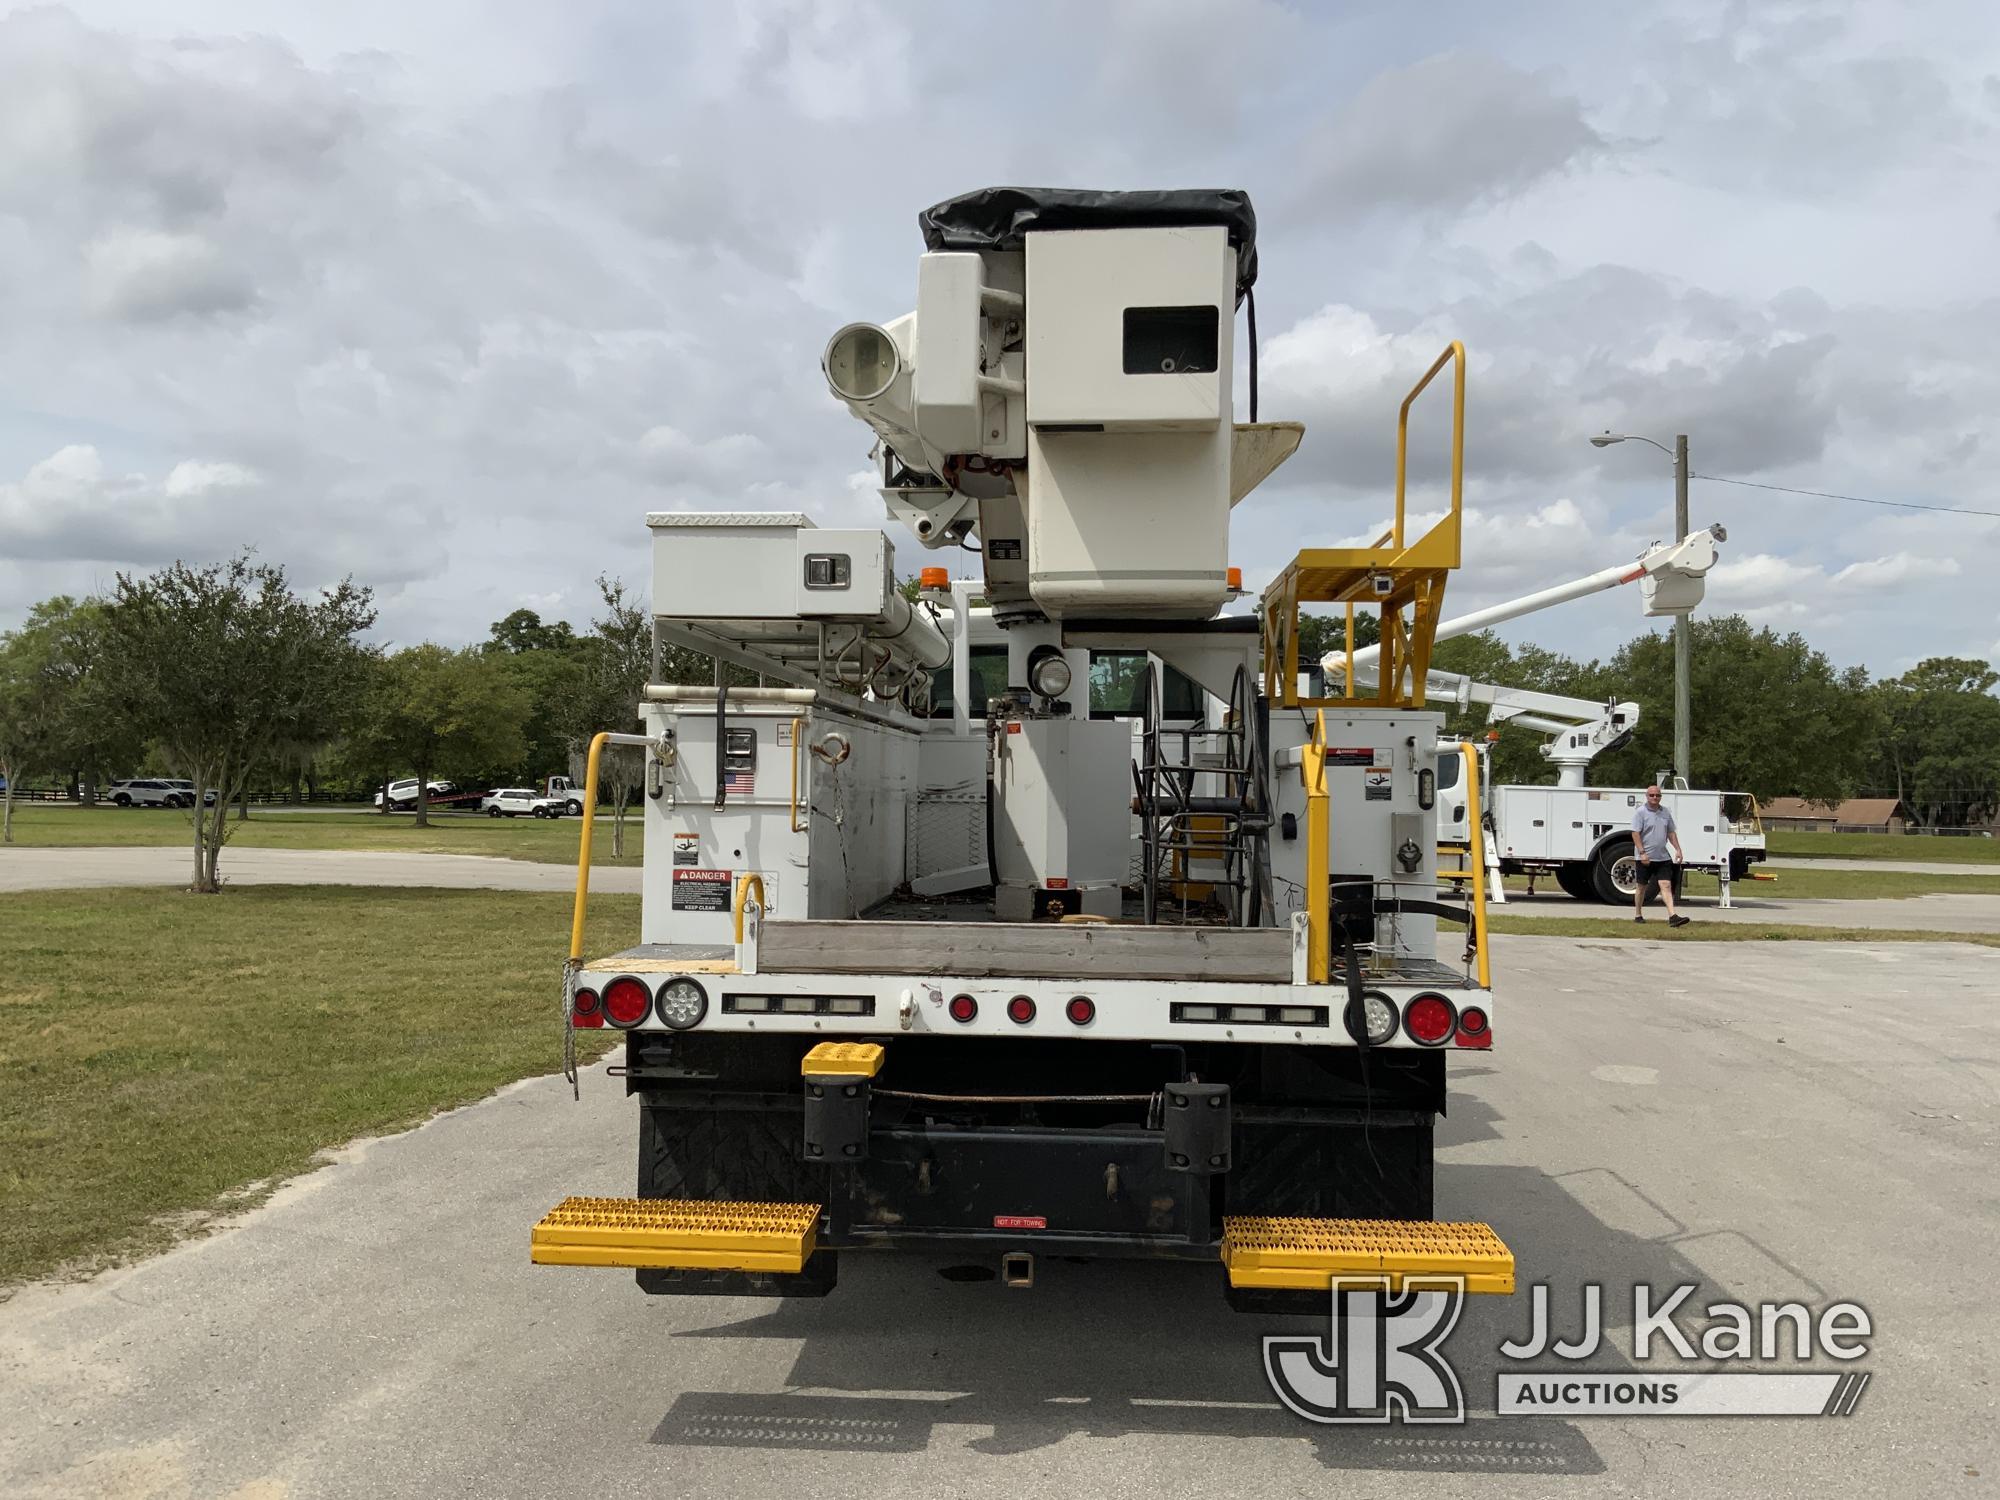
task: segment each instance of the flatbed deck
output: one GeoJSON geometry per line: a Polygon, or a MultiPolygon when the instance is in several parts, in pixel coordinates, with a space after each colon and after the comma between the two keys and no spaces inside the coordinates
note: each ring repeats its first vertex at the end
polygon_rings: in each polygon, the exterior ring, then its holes
{"type": "MultiPolygon", "coordinates": [[[[765,973],[898,974],[968,978],[1070,978],[1094,971],[1136,980],[1209,980],[1244,983],[1291,984],[1294,946],[1289,928],[1235,928],[1217,925],[1113,923],[998,923],[985,902],[898,900],[877,907],[868,918],[851,920],[764,921],[758,941],[757,968],[765,973]]],[[[643,944],[590,962],[588,969],[660,972],[677,967],[713,972],[735,957],[729,945],[643,944]]],[[[1402,957],[1389,966],[1368,969],[1368,981],[1459,988],[1471,983],[1463,970],[1432,959],[1402,957]]]]}

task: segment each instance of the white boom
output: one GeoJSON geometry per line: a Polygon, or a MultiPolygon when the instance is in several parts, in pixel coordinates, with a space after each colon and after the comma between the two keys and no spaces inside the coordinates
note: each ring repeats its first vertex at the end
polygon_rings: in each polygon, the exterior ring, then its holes
{"type": "MultiPolygon", "coordinates": [[[[1440,641],[1472,633],[1493,625],[1627,583],[1641,580],[1647,616],[1676,616],[1688,613],[1701,602],[1705,575],[1718,560],[1716,544],[1727,540],[1726,530],[1718,523],[1673,543],[1658,543],[1634,561],[1605,568],[1579,579],[1439,623],[1434,638],[1440,641]]],[[[1379,646],[1370,646],[1356,651],[1356,671],[1379,656],[1379,646]]],[[[1329,674],[1343,670],[1343,652],[1329,652],[1322,661],[1329,674]]]]}
{"type": "MultiPolygon", "coordinates": [[[[1558,769],[1558,786],[1584,786],[1588,764],[1598,755],[1625,744],[1640,718],[1637,702],[1594,701],[1481,682],[1457,673],[1431,670],[1425,679],[1428,698],[1452,700],[1460,710],[1478,702],[1489,705],[1491,723],[1511,722],[1552,736],[1540,751],[1558,769]]],[[[1726,540],[1726,530],[1715,524],[1680,541],[1655,545],[1633,563],[1614,565],[1584,577],[1440,623],[1435,638],[1443,641],[1636,580],[1642,582],[1648,616],[1678,616],[1690,612],[1702,599],[1705,575],[1717,561],[1716,543],[1726,540]]],[[[1371,646],[1355,652],[1356,681],[1373,683],[1379,647],[1371,646]]],[[[1344,673],[1345,653],[1335,650],[1321,659],[1329,676],[1344,673]]]]}

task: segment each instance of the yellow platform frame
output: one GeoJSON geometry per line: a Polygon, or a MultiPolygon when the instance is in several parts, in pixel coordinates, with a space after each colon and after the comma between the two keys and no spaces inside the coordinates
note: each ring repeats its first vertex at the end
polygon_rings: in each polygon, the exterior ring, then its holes
{"type": "Polygon", "coordinates": [[[1465,346],[1454,339],[1410,390],[1399,407],[1393,524],[1371,547],[1302,549],[1266,590],[1260,602],[1266,695],[1275,707],[1421,707],[1448,572],[1460,565],[1466,371],[1465,346]],[[1448,363],[1453,367],[1450,503],[1448,513],[1413,543],[1405,540],[1409,414],[1416,400],[1448,363]],[[1346,605],[1346,682],[1341,696],[1302,697],[1298,691],[1298,623],[1300,606],[1311,602],[1346,605]],[[1354,688],[1354,611],[1357,604],[1379,606],[1382,624],[1375,694],[1357,695],[1354,688]]]}

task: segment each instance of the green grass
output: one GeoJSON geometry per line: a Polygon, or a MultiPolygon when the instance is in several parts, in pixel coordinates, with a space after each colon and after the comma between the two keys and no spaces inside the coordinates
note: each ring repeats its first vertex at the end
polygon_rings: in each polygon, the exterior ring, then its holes
{"type": "MultiPolygon", "coordinates": [[[[2000,895],[2000,873],[1930,874],[1892,870],[1858,870],[1803,868],[1786,868],[1769,871],[1771,879],[1733,882],[1732,893],[1737,897],[1784,899],[1895,899],[1938,893],[2000,895]]],[[[1719,881],[1712,875],[1691,871],[1683,877],[1683,895],[1699,898],[1713,898],[1719,896],[1719,881]]],[[[1508,892],[1525,891],[1527,882],[1522,876],[1507,877],[1508,892]]],[[[1537,893],[1561,891],[1552,879],[1537,879],[1537,893]]]]}
{"type": "MultiPolygon", "coordinates": [[[[569,898],[556,894],[265,885],[202,898],[164,890],[98,890],[0,895],[0,1286],[67,1268],[86,1269],[159,1248],[221,1208],[246,1207],[277,1181],[308,1168],[322,1148],[410,1125],[516,1079],[557,1069],[561,1056],[557,985],[568,938],[569,898]]],[[[637,898],[606,896],[592,902],[588,952],[612,952],[637,938],[637,898]]],[[[607,1032],[579,1034],[593,1058],[608,1047],[607,1032]]]]}
{"type": "MultiPolygon", "coordinates": [[[[492,818],[474,815],[433,813],[429,827],[417,828],[414,815],[367,812],[292,812],[252,809],[250,819],[239,823],[231,812],[229,847],[379,851],[478,855],[573,865],[578,855],[581,819],[492,818]]],[[[172,809],[57,807],[27,804],[15,808],[14,841],[20,847],[190,846],[192,836],[190,814],[172,809]]],[[[593,867],[639,864],[642,844],[642,810],[633,807],[627,814],[624,859],[611,858],[612,822],[608,809],[599,809],[593,841],[593,867]]],[[[228,851],[225,847],[222,864],[226,876],[228,851]]]]}
{"type": "Polygon", "coordinates": [[[1650,917],[1642,932],[1635,923],[1597,918],[1532,918],[1489,914],[1489,932],[1508,935],[1683,942],[1806,941],[1827,942],[1951,942],[2000,947],[2000,934],[1889,929],[1826,927],[1802,924],[1705,921],[1698,920],[1680,929],[1669,928],[1661,916],[1650,917]]]}
{"type": "Polygon", "coordinates": [[[1872,834],[1847,834],[1776,830],[1766,834],[1768,853],[1791,858],[1834,858],[2000,865],[2000,839],[1872,834]]]}

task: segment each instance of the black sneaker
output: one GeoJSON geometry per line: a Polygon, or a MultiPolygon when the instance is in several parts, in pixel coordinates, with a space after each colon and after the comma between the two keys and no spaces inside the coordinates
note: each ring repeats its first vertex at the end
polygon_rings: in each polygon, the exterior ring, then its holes
{"type": "Polygon", "coordinates": [[[1646,919],[1644,918],[1643,914],[1638,914],[1632,919],[1637,923],[1644,923],[1646,919]]]}
{"type": "Polygon", "coordinates": [[[1677,928],[1687,925],[1692,921],[1689,917],[1681,914],[1676,914],[1668,919],[1668,926],[1677,928]]]}

